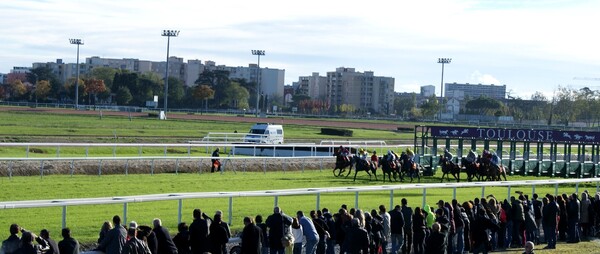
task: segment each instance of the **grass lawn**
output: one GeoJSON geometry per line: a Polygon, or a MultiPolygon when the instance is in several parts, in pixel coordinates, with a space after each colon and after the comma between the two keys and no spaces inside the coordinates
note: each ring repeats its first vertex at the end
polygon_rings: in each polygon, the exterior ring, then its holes
{"type": "MultiPolygon", "coordinates": [[[[299,172],[275,172],[259,173],[255,172],[214,174],[180,174],[138,175],[68,176],[56,175],[41,177],[17,177],[0,179],[0,184],[3,190],[0,194],[0,201],[48,199],[61,199],[93,197],[108,197],[150,194],[192,192],[238,191],[280,189],[381,185],[381,182],[369,181],[367,175],[360,175],[356,182],[346,178],[334,178],[330,170],[316,171],[299,172]]],[[[111,219],[113,215],[123,215],[123,204],[106,205],[73,206],[67,208],[67,224],[72,230],[76,238],[85,243],[91,243],[96,240],[102,222],[111,219]]],[[[17,223],[30,230],[37,232],[46,227],[58,237],[62,219],[62,207],[27,209],[9,209],[1,210],[0,228],[8,228],[11,223],[17,223]]],[[[150,225],[153,218],[159,217],[172,233],[176,233],[178,201],[128,203],[128,220],[135,220],[139,223],[150,225]]],[[[233,231],[240,231],[242,227],[242,217],[260,214],[266,216],[272,213],[274,197],[240,197],[233,199],[232,226],[233,231]]],[[[217,210],[223,210],[227,219],[229,215],[227,198],[212,198],[210,199],[191,199],[183,200],[183,221],[191,222],[193,208],[200,208],[210,214],[217,210]]],[[[298,210],[308,211],[316,209],[316,194],[278,197],[278,202],[285,212],[292,215],[298,210]]],[[[366,211],[377,208],[381,203],[389,207],[390,195],[389,191],[360,192],[358,207],[366,211]]],[[[327,207],[335,211],[342,203],[354,208],[355,200],[355,193],[325,193],[320,195],[320,208],[327,207]]],[[[399,204],[401,198],[407,198],[411,207],[420,206],[422,201],[422,191],[418,190],[394,191],[394,204],[399,204]]],[[[450,201],[454,195],[452,189],[428,189],[427,194],[427,203],[432,205],[440,199],[450,201]]],[[[481,196],[481,188],[466,188],[457,190],[458,201],[465,201],[481,196]]],[[[493,194],[500,199],[507,198],[507,188],[495,187],[484,190],[486,195],[493,194]]],[[[539,193],[554,193],[554,186],[538,186],[535,191],[539,193]]],[[[574,186],[560,186],[559,192],[571,193],[575,191],[574,186]]],[[[512,192],[520,190],[531,194],[531,187],[513,187],[512,192]]],[[[425,179],[421,182],[439,182],[439,176],[425,179]]],[[[541,178],[513,176],[513,180],[537,179],[541,178]]],[[[580,191],[587,187],[593,193],[596,187],[581,185],[580,191]]]]}

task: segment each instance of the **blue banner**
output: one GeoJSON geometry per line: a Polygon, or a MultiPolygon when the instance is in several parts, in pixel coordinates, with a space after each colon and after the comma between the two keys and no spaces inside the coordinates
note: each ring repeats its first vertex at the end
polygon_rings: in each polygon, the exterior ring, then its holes
{"type": "Polygon", "coordinates": [[[462,138],[473,139],[507,140],[545,142],[590,143],[596,143],[600,142],[600,132],[569,131],[557,130],[514,129],[492,128],[474,128],[466,127],[444,126],[432,126],[430,129],[430,136],[435,137],[462,138]]]}

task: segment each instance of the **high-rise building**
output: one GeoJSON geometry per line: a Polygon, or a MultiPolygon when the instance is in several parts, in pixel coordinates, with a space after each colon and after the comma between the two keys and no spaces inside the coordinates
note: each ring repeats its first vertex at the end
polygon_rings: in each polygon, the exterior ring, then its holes
{"type": "Polygon", "coordinates": [[[431,85],[420,86],[420,96],[425,97],[430,97],[435,94],[435,86],[431,85]]]}
{"type": "Polygon", "coordinates": [[[505,100],[506,90],[506,85],[495,85],[471,84],[445,83],[445,94],[444,92],[446,98],[455,98],[461,101],[467,98],[475,99],[481,96],[485,96],[491,98],[501,100],[505,100]]]}

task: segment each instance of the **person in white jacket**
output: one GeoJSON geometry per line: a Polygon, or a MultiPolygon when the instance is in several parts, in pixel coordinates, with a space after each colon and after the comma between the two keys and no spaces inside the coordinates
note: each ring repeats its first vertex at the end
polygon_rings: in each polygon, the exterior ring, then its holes
{"type": "Polygon", "coordinates": [[[303,230],[302,226],[299,223],[298,219],[294,217],[292,223],[292,234],[294,238],[293,254],[301,254],[303,249],[303,238],[304,240],[303,230]]]}

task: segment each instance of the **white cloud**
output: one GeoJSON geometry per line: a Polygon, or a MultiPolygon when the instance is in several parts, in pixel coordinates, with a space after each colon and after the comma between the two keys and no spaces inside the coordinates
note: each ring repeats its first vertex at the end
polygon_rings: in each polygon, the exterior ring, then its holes
{"type": "Polygon", "coordinates": [[[498,85],[502,85],[500,81],[490,74],[486,74],[479,72],[481,71],[475,70],[470,76],[471,84],[471,82],[489,85],[491,84],[498,85]]]}

